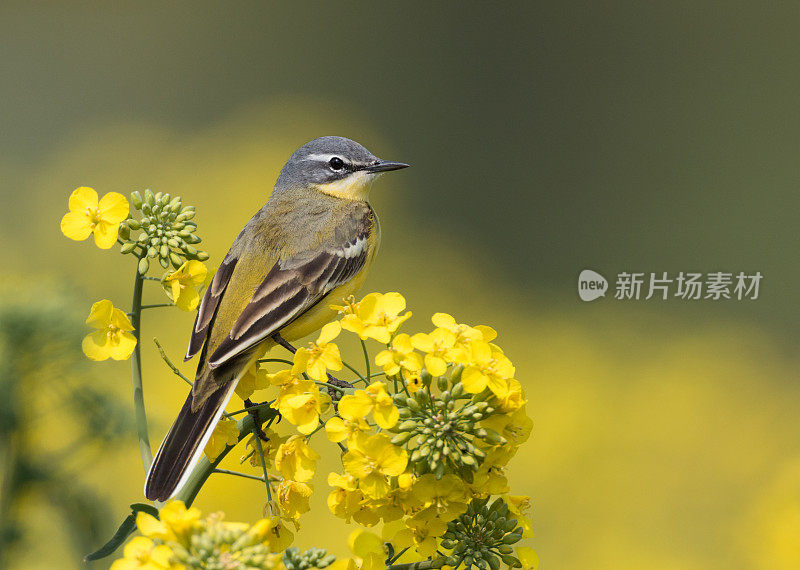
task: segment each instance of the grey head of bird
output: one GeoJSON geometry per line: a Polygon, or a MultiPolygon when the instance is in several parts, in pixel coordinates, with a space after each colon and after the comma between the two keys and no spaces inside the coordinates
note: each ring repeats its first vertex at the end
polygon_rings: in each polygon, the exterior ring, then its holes
{"type": "Polygon", "coordinates": [[[283,168],[275,185],[275,193],[296,188],[310,188],[340,198],[355,200],[365,200],[374,178],[385,172],[405,168],[408,164],[380,159],[360,144],[348,138],[336,136],[323,136],[308,142],[293,153],[283,168]]]}

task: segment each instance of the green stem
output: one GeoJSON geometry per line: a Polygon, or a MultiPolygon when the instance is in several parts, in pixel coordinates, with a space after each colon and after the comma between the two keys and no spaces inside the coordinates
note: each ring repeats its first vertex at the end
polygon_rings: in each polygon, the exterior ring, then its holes
{"type": "Polygon", "coordinates": [[[253,426],[252,433],[254,440],[255,446],[258,452],[264,475],[264,480],[267,492],[268,501],[272,502],[271,490],[269,482],[269,478],[267,470],[265,458],[261,444],[260,437],[256,428],[255,423],[253,426]]]}
{"type": "Polygon", "coordinates": [[[276,358],[263,358],[256,361],[259,363],[273,362],[277,362],[284,363],[290,365],[290,366],[294,364],[292,361],[284,359],[276,358]]]}
{"type": "Polygon", "coordinates": [[[428,570],[440,568],[445,564],[447,558],[441,557],[433,560],[426,560],[412,563],[394,564],[387,566],[387,570],[428,570]]]}
{"type": "Polygon", "coordinates": [[[216,468],[212,473],[226,474],[240,477],[259,481],[264,482],[263,477],[235,471],[224,469],[216,468]]]}
{"type": "Polygon", "coordinates": [[[187,378],[168,357],[165,351],[160,343],[156,337],[153,340],[157,347],[159,351],[161,357],[168,366],[173,372],[176,375],[186,382],[189,386],[193,386],[192,381],[187,378]]]}
{"type": "Polygon", "coordinates": [[[366,369],[366,377],[369,378],[371,377],[370,364],[370,360],[365,341],[361,340],[362,351],[363,351],[366,369]]]}
{"type": "Polygon", "coordinates": [[[159,304],[153,304],[143,305],[139,308],[143,310],[147,309],[163,307],[175,307],[174,303],[161,303],[159,304]]]}
{"type": "Polygon", "coordinates": [[[326,382],[314,381],[315,384],[326,387],[327,388],[335,390],[343,394],[346,394],[346,390],[342,388],[326,382]]]}
{"type": "Polygon", "coordinates": [[[133,399],[140,452],[145,472],[148,472],[153,460],[153,456],[149,441],[147,420],[143,392],[141,357],[140,347],[141,343],[141,318],[143,278],[139,273],[137,267],[134,284],[131,314],[131,323],[134,328],[133,334],[137,341],[131,357],[133,399]]]}
{"type": "Polygon", "coordinates": [[[364,381],[366,385],[367,384],[369,383],[359,371],[347,363],[343,361],[342,360],[342,364],[357,375],[360,381],[364,381]]]}

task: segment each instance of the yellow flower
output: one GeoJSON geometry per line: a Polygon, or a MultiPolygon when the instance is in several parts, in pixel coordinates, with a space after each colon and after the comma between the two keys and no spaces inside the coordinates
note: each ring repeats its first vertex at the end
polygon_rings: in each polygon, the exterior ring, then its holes
{"type": "Polygon", "coordinates": [[[537,570],[539,563],[539,557],[532,547],[516,547],[515,550],[518,558],[522,564],[522,570],[537,570]]]}
{"type": "Polygon", "coordinates": [[[467,509],[467,496],[466,489],[462,480],[454,475],[448,474],[437,480],[433,474],[428,473],[419,477],[414,483],[412,491],[416,498],[423,503],[424,508],[414,516],[419,520],[430,520],[434,518],[440,519],[446,523],[456,518],[467,509]]]}
{"type": "Polygon", "coordinates": [[[280,484],[278,491],[278,500],[281,507],[286,516],[296,521],[304,513],[310,511],[309,499],[313,492],[313,488],[309,484],[285,479],[280,484]]]}
{"type": "Polygon", "coordinates": [[[167,294],[173,301],[177,307],[185,311],[192,311],[196,309],[199,303],[200,298],[197,287],[204,283],[208,272],[206,267],[202,262],[195,260],[190,260],[183,263],[178,269],[173,272],[165,274],[162,278],[161,283],[167,294]]]}
{"type": "Polygon", "coordinates": [[[393,338],[390,346],[385,350],[378,353],[375,358],[375,363],[383,368],[384,373],[390,377],[402,371],[413,373],[419,373],[422,368],[423,362],[422,357],[419,353],[415,352],[411,342],[411,338],[408,334],[402,333],[397,335],[393,338]]]}
{"type": "Polygon", "coordinates": [[[326,434],[331,442],[340,442],[345,440],[352,441],[371,430],[370,426],[362,417],[351,419],[344,419],[334,416],[327,421],[325,425],[326,434]]]}
{"type": "Polygon", "coordinates": [[[392,335],[404,321],[411,317],[411,312],[400,315],[406,306],[406,301],[399,293],[391,292],[384,294],[372,293],[364,297],[353,310],[344,316],[340,322],[343,329],[356,333],[363,340],[371,338],[383,343],[388,343],[392,335]]]}
{"type": "Polygon", "coordinates": [[[356,529],[348,536],[348,543],[352,551],[360,562],[358,566],[359,570],[385,570],[386,566],[384,561],[386,557],[382,539],[377,534],[361,529],[356,529]]]}
{"type": "MultiPolygon", "coordinates": [[[[264,434],[268,438],[267,441],[259,440],[267,467],[271,468],[275,459],[279,446],[287,440],[289,436],[281,436],[276,432],[270,428],[264,428],[264,434]]],[[[252,466],[261,469],[261,463],[260,456],[256,447],[255,436],[250,435],[245,445],[246,449],[250,449],[240,458],[240,464],[249,459],[252,466]]]]}
{"type": "Polygon", "coordinates": [[[307,443],[304,437],[293,435],[284,443],[280,445],[277,451],[275,462],[278,470],[284,478],[302,482],[306,482],[312,479],[316,467],[316,463],[320,457],[307,443]]]}
{"type": "Polygon", "coordinates": [[[525,513],[530,509],[530,496],[506,496],[506,502],[510,511],[523,529],[522,538],[533,538],[532,524],[529,518],[525,513]]]}
{"type": "Polygon", "coordinates": [[[396,424],[399,418],[399,411],[393,402],[392,398],[385,389],[385,385],[381,382],[376,382],[361,390],[356,390],[355,394],[343,396],[339,403],[339,414],[344,418],[351,420],[364,417],[372,411],[376,424],[383,429],[390,429],[396,424]]]}
{"type": "Polygon", "coordinates": [[[425,368],[431,375],[435,377],[444,375],[447,369],[447,363],[455,360],[454,349],[456,342],[456,335],[447,329],[437,328],[431,334],[417,333],[411,337],[411,342],[413,347],[426,353],[424,359],[425,368]]]}
{"type": "Polygon", "coordinates": [[[506,446],[514,449],[526,441],[529,437],[533,426],[533,422],[526,412],[525,405],[508,414],[494,414],[489,416],[481,422],[482,426],[495,431],[507,440],[510,445],[506,446]]]}
{"type": "Polygon", "coordinates": [[[466,391],[475,394],[482,392],[487,387],[499,398],[506,398],[509,388],[508,380],[512,379],[515,373],[514,367],[508,358],[498,351],[492,349],[488,342],[480,341],[475,341],[470,344],[470,363],[465,367],[461,377],[461,381],[466,391]]]}
{"type": "Polygon", "coordinates": [[[350,475],[342,475],[335,473],[330,473],[328,477],[328,485],[334,488],[330,493],[327,499],[327,504],[331,512],[336,516],[344,519],[348,522],[353,515],[360,511],[361,507],[361,503],[364,497],[363,493],[356,488],[356,481],[354,477],[350,475]]]}
{"type": "Polygon", "coordinates": [[[255,391],[265,389],[269,386],[268,377],[263,371],[259,369],[257,364],[254,364],[237,383],[235,390],[236,394],[243,400],[250,398],[255,391]]]}
{"type": "Polygon", "coordinates": [[[96,361],[101,361],[110,357],[115,360],[125,360],[129,358],[135,348],[137,341],[135,337],[131,332],[134,328],[127,316],[122,310],[114,307],[110,300],[102,300],[93,304],[89,315],[86,320],[86,324],[98,329],[84,338],[82,344],[82,350],[87,357],[96,361]]]}
{"type": "Polygon", "coordinates": [[[208,442],[205,447],[204,452],[210,462],[214,462],[219,455],[229,446],[235,445],[238,441],[239,432],[237,426],[236,421],[230,419],[222,418],[217,424],[208,442]]]}
{"type": "Polygon", "coordinates": [[[283,392],[272,406],[277,407],[282,415],[291,423],[297,426],[299,432],[303,434],[308,435],[316,429],[319,423],[319,417],[330,400],[329,396],[321,394],[317,386],[310,382],[304,382],[293,386],[289,389],[283,392]]]}
{"type": "Polygon", "coordinates": [[[182,501],[174,500],[166,504],[159,512],[159,520],[151,515],[141,511],[137,513],[136,524],[140,532],[149,538],[165,541],[176,541],[189,536],[200,520],[201,512],[196,508],[187,509],[182,501]]]}
{"type": "Polygon", "coordinates": [[[498,411],[502,413],[511,413],[519,409],[526,404],[527,400],[525,400],[523,390],[520,382],[513,378],[506,381],[508,389],[506,393],[503,397],[496,397],[491,401],[498,411]]]}
{"type": "Polygon", "coordinates": [[[147,570],[175,570],[184,569],[183,565],[170,562],[173,556],[172,550],[166,545],[157,545],[150,539],[142,536],[138,536],[131,539],[124,548],[123,553],[124,558],[115,561],[111,566],[111,570],[134,570],[138,569],[147,570]]]}
{"type": "Polygon", "coordinates": [[[352,552],[359,558],[365,559],[371,553],[381,555],[385,555],[383,541],[380,536],[372,532],[361,529],[356,529],[350,533],[348,540],[348,544],[352,552]]]}
{"type": "Polygon", "coordinates": [[[432,317],[432,323],[438,328],[442,328],[452,331],[456,336],[456,342],[460,344],[468,344],[473,340],[482,340],[485,342],[490,342],[496,338],[497,334],[493,328],[487,326],[479,325],[474,327],[464,324],[458,324],[451,315],[444,313],[435,313],[432,317]]]}
{"type": "Polygon", "coordinates": [[[414,516],[408,519],[406,523],[411,533],[413,542],[416,550],[419,555],[426,558],[435,554],[438,546],[438,538],[446,532],[447,528],[447,523],[438,518],[425,519],[414,516]]]}
{"type": "Polygon", "coordinates": [[[322,382],[327,381],[327,370],[342,370],[341,358],[338,346],[331,342],[341,333],[341,326],[338,320],[325,325],[321,330],[319,337],[315,343],[311,343],[309,348],[299,348],[294,356],[294,363],[291,372],[296,375],[305,372],[313,379],[322,382]]]}
{"type": "Polygon", "coordinates": [[[500,448],[490,451],[473,477],[473,481],[471,485],[473,492],[476,496],[483,497],[490,495],[498,495],[508,493],[510,489],[503,465],[507,460],[506,456],[509,458],[515,451],[509,451],[510,446],[505,446],[505,448],[500,448]]]}
{"type": "Polygon", "coordinates": [[[360,488],[368,498],[383,498],[388,492],[390,488],[386,476],[397,476],[404,472],[408,459],[406,451],[392,444],[389,438],[382,434],[376,434],[359,441],[358,446],[350,449],[342,458],[342,462],[346,471],[358,479],[360,488]]]}
{"type": "Polygon", "coordinates": [[[267,545],[272,552],[280,552],[284,550],[292,544],[294,536],[281,522],[280,517],[269,517],[258,521],[252,526],[248,533],[259,541],[267,545]]]}
{"type": "Polygon", "coordinates": [[[121,194],[111,191],[98,201],[98,194],[94,189],[87,187],[79,187],[71,194],[68,204],[70,212],[64,215],[60,225],[62,233],[68,238],[78,241],[84,240],[93,234],[97,246],[102,249],[108,249],[112,247],[117,239],[120,223],[129,216],[129,206],[125,197],[121,194]]]}

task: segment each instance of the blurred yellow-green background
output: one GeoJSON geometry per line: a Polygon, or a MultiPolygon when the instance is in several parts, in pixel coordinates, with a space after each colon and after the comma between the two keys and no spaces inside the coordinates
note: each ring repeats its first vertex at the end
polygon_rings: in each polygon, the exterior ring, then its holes
{"type": "MultiPolygon", "coordinates": [[[[512,489],[533,498],[534,545],[545,569],[800,569],[800,443],[797,304],[800,195],[800,53],[797,48],[800,8],[795,2],[409,3],[136,2],[9,2],[0,5],[0,236],[4,261],[0,303],[3,443],[0,515],[7,547],[0,558],[11,569],[77,569],[87,546],[99,546],[142,493],[143,476],[132,421],[128,363],[87,364],[79,353],[84,319],[92,302],[102,297],[127,307],[134,270],[133,259],[63,238],[58,225],[71,191],[81,185],[125,193],[146,188],[180,195],[197,206],[199,232],[215,266],[248,217],[264,203],[282,163],[296,147],[319,135],[337,134],[357,139],[381,157],[408,162],[414,167],[378,181],[372,195],[383,226],[383,248],[364,291],[402,291],[414,313],[409,330],[427,330],[431,313],[445,310],[464,322],[493,324],[526,389],[535,433],[511,466],[512,489]],[[587,266],[611,278],[621,271],[760,271],[764,278],[756,301],[579,301],[576,275],[587,266]],[[23,482],[10,498],[8,481],[23,482]]],[[[143,326],[146,396],[155,446],[184,398],[185,386],[162,365],[149,339],[156,335],[176,360],[183,353],[193,316],[165,309],[147,312],[143,326]]],[[[264,490],[258,483],[215,476],[196,501],[204,511],[224,510],[233,521],[260,517],[264,490]]],[[[344,552],[343,539],[350,529],[326,513],[324,477],[317,477],[314,515],[306,515],[296,544],[344,552]]],[[[160,303],[163,294],[153,285],[145,298],[160,303]]]]}

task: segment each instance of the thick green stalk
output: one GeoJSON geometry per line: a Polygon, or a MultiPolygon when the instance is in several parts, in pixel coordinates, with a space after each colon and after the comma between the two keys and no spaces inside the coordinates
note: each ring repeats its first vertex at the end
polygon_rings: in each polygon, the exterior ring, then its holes
{"type": "Polygon", "coordinates": [[[141,321],[143,278],[139,273],[137,268],[134,284],[131,313],[131,322],[134,328],[133,334],[136,338],[137,342],[131,357],[133,398],[136,424],[141,457],[145,472],[148,472],[153,459],[148,433],[148,427],[143,392],[141,358],[140,348],[141,344],[141,321]]]}
{"type": "MultiPolygon", "coordinates": [[[[191,505],[202,487],[206,481],[215,471],[217,466],[234,446],[229,446],[217,457],[212,464],[204,454],[192,472],[187,482],[175,497],[175,499],[183,501],[187,507],[191,505]]],[[[238,440],[240,441],[252,434],[256,425],[256,421],[253,414],[247,414],[237,422],[237,428],[239,432],[238,440]]],[[[258,425],[260,426],[271,418],[277,417],[277,410],[268,408],[265,410],[258,410],[258,425]]]]}
{"type": "Polygon", "coordinates": [[[445,564],[447,558],[441,557],[431,560],[427,560],[411,563],[395,564],[387,566],[387,570],[430,570],[440,568],[445,564]]]}

